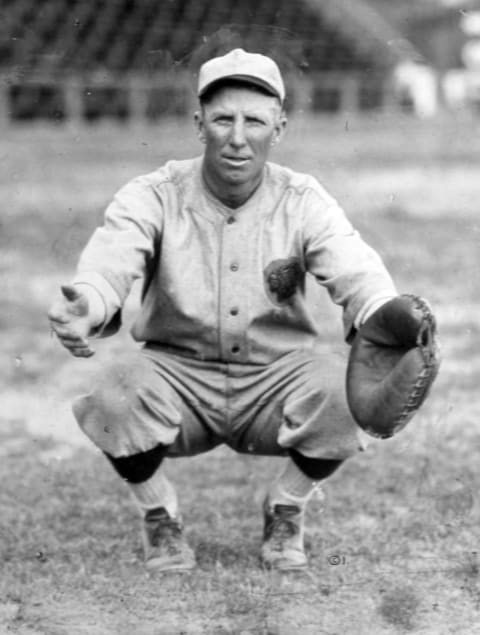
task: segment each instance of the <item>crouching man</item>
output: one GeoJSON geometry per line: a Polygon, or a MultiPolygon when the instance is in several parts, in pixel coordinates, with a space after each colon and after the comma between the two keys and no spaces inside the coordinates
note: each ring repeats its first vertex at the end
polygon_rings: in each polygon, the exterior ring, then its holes
{"type": "Polygon", "coordinates": [[[124,185],[107,208],[103,226],[97,228],[81,255],[75,278],[53,302],[48,316],[60,342],[76,357],[92,356],[90,337],[112,335],[119,327],[122,307],[136,278],[143,280],[142,303],[131,334],[141,345],[133,360],[104,369],[92,392],[74,401],[74,412],[79,424],[129,486],[142,511],[146,566],[160,571],[193,569],[196,555],[185,540],[174,486],[165,476],[162,465],[165,457],[192,456],[224,443],[238,452],[286,457],[282,472],[271,486],[263,506],[264,536],[261,554],[263,565],[281,570],[300,569],[308,565],[303,542],[303,518],[311,493],[347,459],[362,449],[363,434],[350,415],[345,393],[346,358],[328,351],[321,339],[325,326],[309,308],[306,281],[307,273],[327,289],[331,300],[342,307],[345,336],[348,342],[366,319],[397,292],[379,256],[360,238],[336,202],[313,177],[267,161],[271,148],[282,139],[286,126],[284,82],[276,63],[268,57],[235,49],[226,55],[208,60],[200,69],[198,84],[199,108],[195,115],[196,132],[205,149],[201,157],[173,161],[124,185]]]}

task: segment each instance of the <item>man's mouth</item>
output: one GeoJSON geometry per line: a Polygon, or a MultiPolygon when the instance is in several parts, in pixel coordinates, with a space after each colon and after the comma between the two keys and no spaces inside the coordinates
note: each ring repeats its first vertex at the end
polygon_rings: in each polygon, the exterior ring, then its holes
{"type": "Polygon", "coordinates": [[[245,157],[228,155],[224,155],[224,160],[233,165],[241,166],[242,165],[249,161],[249,157],[245,157]]]}

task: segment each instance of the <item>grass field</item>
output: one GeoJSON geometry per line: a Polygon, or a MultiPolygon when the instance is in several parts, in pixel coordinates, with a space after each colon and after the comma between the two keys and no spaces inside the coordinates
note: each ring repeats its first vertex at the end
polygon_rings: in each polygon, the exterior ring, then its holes
{"type": "MultiPolygon", "coordinates": [[[[309,511],[307,544],[311,563],[309,574],[280,576],[262,571],[258,563],[261,528],[260,504],[269,481],[276,473],[282,460],[236,455],[223,447],[205,456],[170,461],[167,471],[178,485],[188,536],[198,555],[199,569],[186,577],[147,577],[142,567],[137,513],[122,482],[77,430],[69,410],[70,398],[89,387],[89,375],[109,357],[133,346],[125,329],[118,337],[97,343],[97,355],[89,361],[70,358],[49,335],[45,312],[58,285],[70,278],[78,253],[114,191],[128,179],[171,158],[182,158],[201,151],[186,123],[172,122],[153,128],[18,128],[2,131],[0,186],[2,207],[0,218],[1,359],[0,370],[0,635],[159,635],[180,633],[290,635],[295,633],[341,635],[404,633],[469,635],[480,631],[479,525],[480,441],[480,284],[478,275],[480,231],[479,120],[421,122],[392,116],[365,120],[296,121],[273,159],[316,175],[342,203],[366,239],[382,254],[401,291],[419,293],[430,299],[438,317],[444,362],[431,397],[409,427],[395,439],[374,445],[344,466],[325,486],[326,504],[313,501],[309,511]]],[[[332,333],[340,337],[337,310],[331,310],[332,333]]]]}

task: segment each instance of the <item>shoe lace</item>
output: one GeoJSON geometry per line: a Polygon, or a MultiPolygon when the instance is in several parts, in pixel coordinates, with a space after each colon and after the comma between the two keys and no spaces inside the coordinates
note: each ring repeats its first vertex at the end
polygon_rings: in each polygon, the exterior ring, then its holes
{"type": "Polygon", "coordinates": [[[154,511],[158,513],[148,515],[146,519],[147,528],[150,544],[154,547],[163,546],[169,555],[173,555],[181,551],[182,541],[182,527],[179,521],[170,517],[165,510],[154,511]]]}
{"type": "Polygon", "coordinates": [[[296,535],[299,531],[298,524],[291,518],[299,514],[299,508],[295,506],[285,505],[276,505],[272,514],[269,518],[265,532],[265,538],[270,542],[272,550],[283,551],[284,542],[296,535]]]}

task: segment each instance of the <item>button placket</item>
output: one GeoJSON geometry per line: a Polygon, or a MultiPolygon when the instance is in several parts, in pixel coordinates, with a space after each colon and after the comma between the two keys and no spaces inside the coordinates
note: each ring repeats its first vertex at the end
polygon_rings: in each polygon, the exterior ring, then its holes
{"type": "Polygon", "coordinates": [[[221,273],[220,294],[220,311],[222,323],[221,328],[222,337],[221,348],[227,358],[237,359],[242,352],[245,326],[240,318],[241,314],[240,309],[242,289],[242,262],[244,257],[242,251],[242,241],[240,235],[238,220],[232,216],[225,218],[222,229],[223,236],[222,245],[222,255],[223,269],[221,273]]]}

